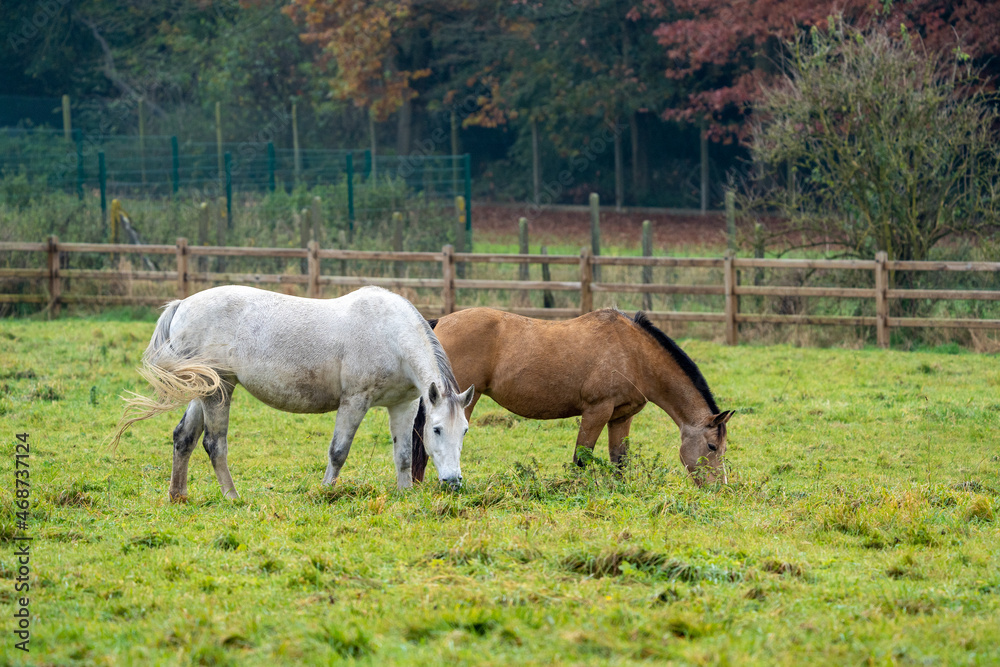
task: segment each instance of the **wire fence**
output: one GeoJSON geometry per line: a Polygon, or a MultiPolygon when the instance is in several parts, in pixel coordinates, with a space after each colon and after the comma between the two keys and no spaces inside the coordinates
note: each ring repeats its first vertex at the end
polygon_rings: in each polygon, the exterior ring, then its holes
{"type": "Polygon", "coordinates": [[[322,189],[328,200],[332,188],[341,193],[333,198],[343,210],[337,212],[352,232],[356,222],[386,219],[395,211],[449,212],[461,196],[467,231],[471,231],[471,180],[469,155],[445,155],[374,156],[367,150],[292,149],[275,147],[272,142],[212,142],[182,141],[176,136],[97,136],[74,130],[68,139],[63,132],[49,129],[0,128],[0,175],[8,204],[23,190],[28,189],[33,195],[57,191],[76,196],[82,202],[99,201],[102,222],[107,223],[110,200],[158,202],[165,207],[174,200],[215,201],[224,197],[229,228],[233,228],[234,200],[262,199],[274,194],[322,189]]]}

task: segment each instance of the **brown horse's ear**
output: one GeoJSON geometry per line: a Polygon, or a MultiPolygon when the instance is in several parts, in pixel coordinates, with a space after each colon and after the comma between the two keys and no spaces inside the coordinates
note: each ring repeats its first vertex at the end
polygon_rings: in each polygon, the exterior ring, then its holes
{"type": "Polygon", "coordinates": [[[429,402],[432,407],[436,405],[440,399],[440,394],[435,382],[432,382],[428,391],[428,398],[429,402]]]}
{"type": "Polygon", "coordinates": [[[709,426],[718,426],[724,424],[726,424],[735,413],[735,411],[729,410],[718,414],[713,416],[709,426]]]}

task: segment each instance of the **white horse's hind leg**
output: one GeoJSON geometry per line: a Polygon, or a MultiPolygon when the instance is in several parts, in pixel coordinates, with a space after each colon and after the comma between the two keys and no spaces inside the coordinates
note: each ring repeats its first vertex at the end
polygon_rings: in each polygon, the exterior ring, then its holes
{"type": "Polygon", "coordinates": [[[323,480],[324,485],[333,485],[336,481],[349,453],[355,435],[370,405],[368,399],[362,396],[353,396],[342,401],[337,411],[334,434],[329,449],[328,465],[323,480]]]}
{"type": "Polygon", "coordinates": [[[187,499],[188,467],[190,456],[196,445],[204,429],[204,416],[200,401],[194,400],[188,406],[182,419],[174,430],[173,435],[174,448],[171,480],[169,490],[169,496],[172,501],[182,501],[187,499]]]}
{"type": "Polygon", "coordinates": [[[412,486],[412,441],[413,423],[419,407],[419,400],[388,407],[390,430],[393,438],[394,456],[397,475],[397,485],[399,489],[404,489],[412,486]]]}
{"type": "Polygon", "coordinates": [[[230,499],[238,499],[239,497],[230,473],[227,460],[228,448],[227,438],[231,393],[227,392],[221,399],[215,397],[205,400],[203,405],[205,416],[205,433],[203,441],[203,446],[208,454],[224,496],[230,499]]]}

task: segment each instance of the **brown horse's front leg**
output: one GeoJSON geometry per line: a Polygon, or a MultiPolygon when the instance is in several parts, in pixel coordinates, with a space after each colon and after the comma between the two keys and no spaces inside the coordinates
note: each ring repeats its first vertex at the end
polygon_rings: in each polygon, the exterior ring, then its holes
{"type": "Polygon", "coordinates": [[[623,469],[626,465],[628,449],[628,442],[627,437],[629,433],[633,416],[609,422],[608,427],[609,451],[610,461],[623,469]]]}
{"type": "Polygon", "coordinates": [[[581,448],[586,448],[589,452],[591,458],[598,438],[601,432],[612,416],[614,408],[613,401],[590,406],[581,414],[581,422],[573,458],[575,464],[581,467],[585,466],[585,461],[581,456],[581,448]]]}

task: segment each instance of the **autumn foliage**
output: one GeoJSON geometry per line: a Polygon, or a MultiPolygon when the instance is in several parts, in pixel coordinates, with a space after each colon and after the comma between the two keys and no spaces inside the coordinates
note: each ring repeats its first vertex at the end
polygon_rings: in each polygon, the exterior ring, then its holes
{"type": "Polygon", "coordinates": [[[664,19],[654,32],[670,59],[667,77],[681,82],[686,93],[677,104],[664,111],[664,118],[694,122],[705,117],[711,121],[710,130],[715,138],[729,136],[746,137],[751,103],[756,97],[761,84],[772,83],[779,72],[779,62],[783,45],[809,27],[826,25],[831,16],[840,15],[846,24],[862,30],[878,23],[891,27],[905,26],[911,34],[919,36],[930,52],[946,52],[959,46],[975,60],[987,64],[990,55],[1000,52],[1000,3],[989,0],[961,0],[957,2],[938,0],[914,0],[906,2],[859,0],[840,0],[836,2],[815,2],[811,0],[761,0],[729,3],[712,0],[650,0],[645,4],[654,15],[664,19]]]}

